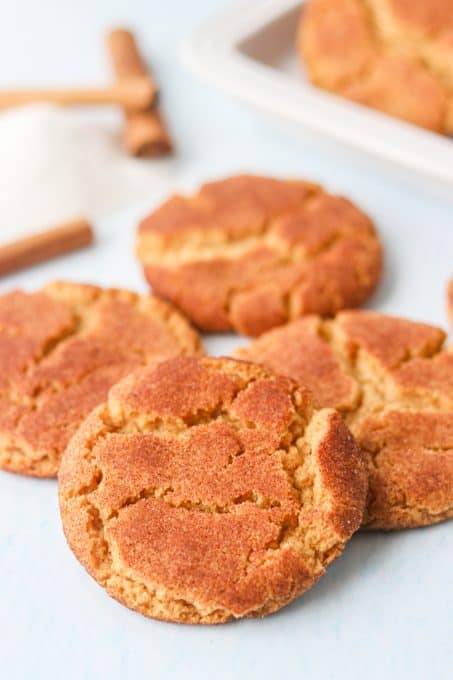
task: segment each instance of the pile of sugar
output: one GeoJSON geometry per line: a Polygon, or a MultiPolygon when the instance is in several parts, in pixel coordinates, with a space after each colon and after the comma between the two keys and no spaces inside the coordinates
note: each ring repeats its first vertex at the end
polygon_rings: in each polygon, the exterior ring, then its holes
{"type": "Polygon", "coordinates": [[[154,194],[166,193],[170,186],[170,164],[162,160],[138,160],[127,157],[122,148],[119,132],[115,132],[106,122],[81,116],[78,112],[42,104],[9,110],[0,114],[0,244],[81,215],[95,219],[112,213],[136,201],[141,201],[154,194]]]}

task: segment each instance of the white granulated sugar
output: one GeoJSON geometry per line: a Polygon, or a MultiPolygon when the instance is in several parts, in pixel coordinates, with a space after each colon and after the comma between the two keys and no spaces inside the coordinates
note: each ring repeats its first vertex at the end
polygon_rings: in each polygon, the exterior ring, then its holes
{"type": "Polygon", "coordinates": [[[139,160],[128,157],[121,147],[120,132],[103,122],[80,116],[78,112],[43,104],[38,104],[0,113],[0,243],[4,243],[81,215],[94,219],[104,216],[150,196],[163,193],[170,189],[171,163],[162,159],[150,160],[139,160]]]}

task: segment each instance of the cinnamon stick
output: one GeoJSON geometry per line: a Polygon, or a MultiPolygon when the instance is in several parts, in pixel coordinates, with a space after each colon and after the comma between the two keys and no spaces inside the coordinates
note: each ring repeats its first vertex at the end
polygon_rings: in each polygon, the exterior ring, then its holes
{"type": "Polygon", "coordinates": [[[6,91],[0,91],[0,109],[36,102],[49,102],[64,105],[113,105],[118,106],[130,112],[138,112],[149,109],[152,105],[156,94],[156,87],[150,79],[142,76],[138,76],[123,80],[108,88],[51,89],[30,89],[6,91]]]}
{"type": "Polygon", "coordinates": [[[59,255],[85,247],[91,244],[94,239],[92,227],[86,219],[80,218],[22,239],[0,246],[0,275],[4,275],[53,258],[59,255]]]}
{"type": "MultiPolygon", "coordinates": [[[[169,153],[172,149],[172,143],[164,122],[155,105],[144,112],[136,113],[126,112],[123,136],[124,144],[127,150],[131,155],[141,157],[154,157],[169,153]]],[[[124,29],[115,29],[108,34],[107,45],[115,76],[119,83],[135,77],[145,77],[152,78],[138,49],[134,36],[128,31],[124,29]]]]}

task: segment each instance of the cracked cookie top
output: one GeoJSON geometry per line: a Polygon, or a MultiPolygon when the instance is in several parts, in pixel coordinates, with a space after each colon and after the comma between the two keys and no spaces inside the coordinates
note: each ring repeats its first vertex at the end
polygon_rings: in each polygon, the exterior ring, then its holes
{"type": "Polygon", "coordinates": [[[171,307],[151,296],[139,296],[131,292],[57,281],[36,294],[16,291],[0,296],[0,467],[15,472],[38,476],[56,476],[60,457],[68,441],[86,415],[97,405],[105,400],[109,388],[139,366],[156,359],[201,352],[199,338],[182,316],[171,307]]]}
{"type": "Polygon", "coordinates": [[[202,329],[219,331],[232,329],[253,336],[308,313],[333,314],[341,308],[359,306],[374,290],[381,272],[381,247],[372,223],[366,215],[345,198],[328,194],[319,186],[303,181],[287,181],[255,176],[237,176],[203,185],[193,196],[173,196],[142,221],[139,227],[137,251],[149,283],[158,294],[176,304],[202,329]]]}
{"type": "Polygon", "coordinates": [[[304,5],[300,21],[299,51],[310,78],[316,85],[425,128],[445,134],[453,134],[453,16],[451,0],[311,0],[304,5]]]}
{"type": "Polygon", "coordinates": [[[369,528],[392,529],[428,525],[453,517],[453,350],[443,348],[445,333],[436,327],[371,312],[353,311],[339,313],[334,320],[324,321],[318,317],[308,317],[263,335],[248,347],[235,351],[237,356],[262,363],[278,373],[290,377],[308,388],[319,405],[333,407],[341,412],[357,440],[367,454],[370,474],[369,497],[363,524],[369,528]]]}
{"type": "Polygon", "coordinates": [[[65,451],[59,473],[59,497],[64,530],[69,544],[79,560],[112,597],[145,615],[172,621],[196,623],[216,623],[245,616],[261,616],[278,609],[313,585],[361,523],[367,488],[367,472],[362,453],[339,415],[334,410],[314,408],[306,392],[285,377],[278,377],[262,367],[235,359],[176,358],[135,372],[110,390],[108,400],[87,418],[65,451]]]}

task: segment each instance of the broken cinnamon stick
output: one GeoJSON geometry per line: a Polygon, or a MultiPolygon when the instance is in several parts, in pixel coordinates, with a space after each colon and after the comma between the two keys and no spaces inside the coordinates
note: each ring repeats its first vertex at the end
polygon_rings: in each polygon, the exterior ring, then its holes
{"type": "MultiPolygon", "coordinates": [[[[155,105],[146,111],[138,113],[126,112],[123,136],[124,144],[127,150],[131,155],[141,157],[154,157],[169,153],[172,149],[172,143],[164,122],[155,105]]],[[[134,36],[128,31],[124,29],[115,29],[108,34],[107,45],[115,76],[118,82],[123,82],[131,78],[144,77],[152,78],[138,49],[134,36]]]]}
{"type": "Polygon", "coordinates": [[[123,80],[108,88],[53,89],[31,89],[4,91],[0,91],[0,109],[36,102],[49,102],[64,105],[113,105],[118,106],[130,112],[140,112],[148,109],[152,106],[156,93],[156,87],[150,79],[143,76],[138,76],[123,80]]]}
{"type": "Polygon", "coordinates": [[[91,244],[94,239],[92,227],[86,219],[80,218],[50,229],[10,243],[0,247],[0,275],[4,275],[53,258],[59,255],[85,247],[91,244]]]}

